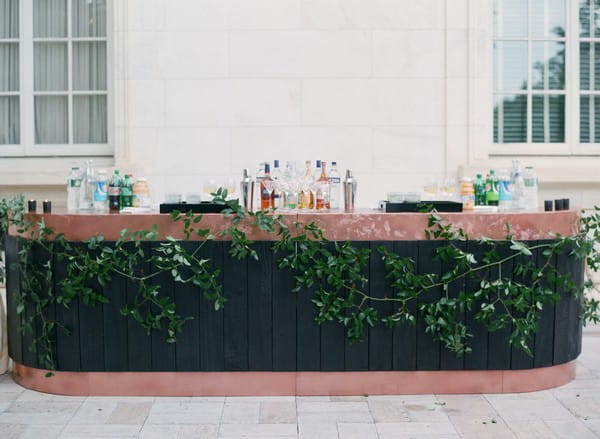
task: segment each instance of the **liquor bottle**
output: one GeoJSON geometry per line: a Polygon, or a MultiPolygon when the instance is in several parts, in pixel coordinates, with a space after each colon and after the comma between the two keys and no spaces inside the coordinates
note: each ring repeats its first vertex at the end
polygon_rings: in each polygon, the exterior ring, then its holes
{"type": "Polygon", "coordinates": [[[273,181],[273,207],[278,208],[282,208],[284,204],[284,196],[282,190],[282,173],[279,164],[279,160],[274,160],[274,168],[271,173],[271,177],[273,181]]]}
{"type": "Polygon", "coordinates": [[[70,212],[74,212],[78,210],[79,206],[80,196],[82,177],[79,170],[79,167],[72,167],[71,172],[68,177],[67,184],[67,210],[70,212]]]}
{"type": "Polygon", "coordinates": [[[494,170],[491,169],[486,181],[486,194],[485,198],[486,202],[486,205],[494,206],[498,206],[499,197],[498,184],[498,180],[495,174],[494,170]]]}
{"type": "Polygon", "coordinates": [[[525,208],[528,209],[534,210],[538,208],[538,186],[537,177],[533,167],[531,166],[526,166],[523,174],[524,186],[524,190],[525,208]]]}
{"type": "Polygon", "coordinates": [[[498,181],[499,179],[498,192],[499,199],[498,203],[499,211],[507,211],[511,210],[512,206],[512,187],[509,170],[503,169],[499,171],[498,181]]]}
{"type": "Polygon", "coordinates": [[[330,208],[330,203],[329,194],[330,190],[329,185],[329,180],[326,173],[326,162],[321,161],[321,172],[320,176],[317,181],[316,186],[316,201],[315,205],[316,209],[326,209],[330,208]]]}
{"type": "Polygon", "coordinates": [[[131,178],[131,174],[126,174],[121,182],[120,191],[120,208],[122,209],[128,207],[133,207],[133,186],[131,178]]]}
{"type": "Polygon", "coordinates": [[[482,177],[482,174],[477,174],[476,179],[474,183],[475,197],[475,205],[480,206],[485,205],[485,196],[486,192],[485,183],[482,177]]]}
{"type": "Polygon", "coordinates": [[[302,185],[301,189],[299,193],[299,209],[310,209],[314,208],[314,193],[312,190],[312,188],[314,181],[311,170],[311,161],[307,160],[305,163],[306,167],[305,173],[302,181],[302,185]]]}
{"type": "Polygon", "coordinates": [[[267,161],[264,165],[264,177],[260,182],[261,210],[267,210],[274,207],[274,198],[273,189],[274,183],[270,173],[270,165],[267,161]]]}
{"type": "Polygon", "coordinates": [[[320,178],[322,169],[322,161],[320,160],[316,160],[315,164],[316,164],[315,170],[313,172],[313,179],[316,181],[320,178]]]}
{"type": "Polygon", "coordinates": [[[95,180],[95,187],[93,197],[93,208],[96,210],[105,210],[108,197],[107,190],[107,174],[106,170],[99,170],[97,176],[95,180]]]}
{"type": "Polygon", "coordinates": [[[261,203],[261,183],[265,175],[264,170],[265,162],[260,162],[257,169],[255,174],[255,178],[253,196],[252,205],[255,211],[260,209],[261,203]]]}
{"type": "Polygon", "coordinates": [[[108,187],[109,209],[110,212],[118,212],[120,209],[120,188],[121,180],[119,170],[115,170],[113,175],[110,180],[108,187]]]}
{"type": "Polygon", "coordinates": [[[335,209],[340,208],[340,204],[341,176],[337,168],[337,162],[333,161],[331,169],[329,174],[330,204],[330,208],[335,209]]]}
{"type": "Polygon", "coordinates": [[[93,164],[92,160],[86,160],[85,163],[86,168],[84,172],[81,184],[79,210],[88,210],[92,208],[93,201],[93,197],[95,186],[94,171],[93,164]]]}

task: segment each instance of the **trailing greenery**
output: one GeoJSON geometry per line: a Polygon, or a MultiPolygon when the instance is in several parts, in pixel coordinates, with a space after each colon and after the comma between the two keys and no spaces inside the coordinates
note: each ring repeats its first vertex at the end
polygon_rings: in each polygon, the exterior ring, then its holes
{"type": "MultiPolygon", "coordinates": [[[[374,255],[369,248],[347,242],[331,242],[315,223],[291,222],[274,211],[246,212],[237,200],[227,200],[227,190],[219,189],[214,195],[214,202],[223,206],[230,225],[218,233],[218,237],[230,241],[229,254],[236,259],[260,258],[245,231],[257,228],[278,238],[272,244],[280,268],[293,272],[295,294],[310,294],[317,309],[316,322],[334,321],[343,325],[350,341],[362,340],[367,328],[377,325],[392,327],[423,322],[426,332],[459,357],[472,351],[469,341],[473,334],[464,317],[465,313],[491,331],[509,328],[508,342],[531,355],[530,343],[544,306],[557,301],[563,295],[583,295],[583,320],[600,322],[600,304],[587,293],[595,288],[589,275],[582,288],[571,279],[568,273],[559,273],[554,263],[558,254],[568,254],[586,262],[590,271],[600,268],[600,209],[582,216],[580,233],[569,237],[555,236],[534,246],[514,239],[508,224],[504,240],[479,239],[478,248],[473,248],[465,231],[445,221],[435,212],[429,212],[425,238],[436,242],[433,260],[440,269],[431,273],[419,271],[415,260],[398,254],[383,246],[374,255]],[[368,284],[369,262],[373,257],[380,257],[385,268],[388,287],[385,291],[376,291],[368,284]]],[[[25,220],[23,197],[0,201],[0,234],[7,231],[9,218],[24,238],[19,240],[19,261],[14,268],[20,275],[20,288],[15,289],[14,303],[21,320],[20,331],[31,336],[31,350],[37,353],[41,364],[48,370],[55,370],[54,347],[56,331],[70,332],[48,312],[54,306],[70,307],[75,299],[89,306],[110,301],[104,293],[116,279],[124,279],[138,291],[121,310],[122,315],[134,319],[148,331],[165,329],[167,342],[173,343],[189,316],[177,309],[171,291],[161,291],[158,280],[167,276],[175,283],[192,283],[219,311],[226,302],[219,279],[220,273],[202,253],[203,245],[216,238],[209,229],[202,227],[202,215],[174,212],[170,218],[182,225],[183,240],[161,235],[156,225],[148,230],[122,230],[116,243],[107,243],[102,236],[92,237],[82,243],[70,242],[42,222],[34,223],[25,220]],[[199,239],[197,247],[184,244],[193,236],[199,239]],[[65,273],[56,273],[58,265],[67,267],[65,273]]]]}

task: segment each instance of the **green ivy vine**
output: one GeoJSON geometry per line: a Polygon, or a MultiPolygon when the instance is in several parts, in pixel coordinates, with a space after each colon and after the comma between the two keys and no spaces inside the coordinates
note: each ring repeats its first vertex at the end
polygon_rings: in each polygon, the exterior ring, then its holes
{"type": "MultiPolygon", "coordinates": [[[[271,247],[279,256],[278,267],[292,272],[294,280],[294,293],[303,294],[308,290],[317,309],[316,322],[334,321],[344,326],[350,341],[361,341],[367,328],[379,325],[390,327],[416,323],[418,318],[425,322],[426,332],[459,357],[471,352],[472,331],[456,313],[468,310],[491,332],[509,327],[508,342],[531,355],[530,343],[544,306],[560,299],[558,292],[583,297],[583,322],[600,322],[600,304],[590,293],[596,287],[589,275],[582,286],[576,285],[567,273],[560,273],[552,263],[556,255],[563,253],[585,261],[590,272],[600,268],[600,209],[582,215],[580,234],[567,237],[557,235],[534,246],[515,240],[507,223],[505,240],[478,239],[483,255],[467,251],[465,243],[469,238],[465,231],[445,221],[435,212],[428,212],[428,225],[424,233],[426,239],[439,241],[433,259],[450,268],[440,273],[419,273],[414,259],[401,256],[383,247],[377,249],[378,256],[371,255],[371,250],[353,245],[349,242],[330,242],[315,223],[289,222],[275,211],[246,212],[237,200],[227,200],[227,190],[220,188],[214,195],[213,202],[223,206],[223,212],[230,225],[218,234],[230,242],[229,253],[235,259],[259,258],[241,224],[278,236],[271,247]],[[370,257],[381,257],[392,293],[385,296],[371,294],[366,274],[370,257]],[[451,291],[451,287],[462,281],[477,285],[475,291],[451,291]],[[391,303],[391,312],[381,312],[378,303],[391,303]],[[430,291],[441,292],[436,299],[423,300],[430,291]],[[510,261],[513,268],[508,274],[502,270],[510,261]],[[534,264],[534,253],[539,260],[534,264]]],[[[217,270],[211,260],[200,256],[202,247],[215,238],[210,230],[202,227],[202,215],[174,212],[170,217],[181,224],[184,241],[194,236],[200,239],[198,247],[190,252],[182,245],[183,241],[170,237],[158,242],[159,232],[155,224],[150,230],[122,230],[116,243],[107,243],[102,236],[92,237],[82,243],[73,243],[41,222],[34,224],[25,219],[22,196],[0,202],[0,233],[6,231],[10,221],[24,238],[20,240],[19,261],[13,269],[20,271],[21,283],[13,300],[21,320],[20,331],[32,336],[31,350],[37,353],[42,365],[50,371],[55,369],[53,349],[55,330],[70,331],[49,315],[49,306],[62,306],[67,308],[77,299],[90,306],[109,301],[101,290],[118,275],[137,285],[137,295],[120,310],[123,316],[134,319],[149,333],[153,330],[166,329],[168,343],[174,343],[184,324],[193,317],[180,315],[171,297],[159,288],[155,278],[165,274],[178,283],[190,283],[196,286],[218,311],[226,304],[217,270]],[[67,273],[55,279],[54,263],[66,263],[67,273]],[[34,263],[31,256],[34,251],[39,256],[34,263]]]]}

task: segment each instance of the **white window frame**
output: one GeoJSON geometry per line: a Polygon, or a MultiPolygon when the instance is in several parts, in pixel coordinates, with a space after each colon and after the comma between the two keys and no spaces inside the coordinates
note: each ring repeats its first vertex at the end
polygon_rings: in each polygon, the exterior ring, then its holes
{"type": "Polygon", "coordinates": [[[113,31],[113,0],[107,0],[107,37],[71,38],[71,0],[67,0],[68,5],[67,12],[68,38],[33,38],[33,0],[19,0],[19,45],[20,63],[19,67],[20,87],[18,93],[20,97],[20,145],[0,145],[0,157],[113,157],[115,152],[114,139],[114,83],[113,70],[114,66],[113,31]],[[86,144],[72,143],[55,145],[49,144],[35,144],[35,128],[34,95],[68,95],[68,110],[69,142],[73,140],[73,96],[82,95],[100,95],[107,94],[107,144],[86,144]],[[72,90],[72,49],[73,43],[78,41],[106,41],[107,47],[107,91],[78,92],[72,90]],[[64,92],[34,92],[33,86],[34,68],[34,41],[63,41],[68,42],[68,90],[64,92]]]}

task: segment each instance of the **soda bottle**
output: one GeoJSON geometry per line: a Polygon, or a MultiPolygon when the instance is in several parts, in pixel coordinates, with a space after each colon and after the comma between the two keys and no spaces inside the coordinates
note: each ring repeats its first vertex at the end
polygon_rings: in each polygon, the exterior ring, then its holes
{"type": "Polygon", "coordinates": [[[121,180],[119,170],[115,170],[113,175],[110,180],[108,187],[109,209],[110,212],[118,212],[120,209],[120,188],[121,180]]]}
{"type": "Polygon", "coordinates": [[[476,179],[474,183],[475,197],[475,205],[479,206],[486,205],[485,200],[486,190],[485,183],[482,177],[482,174],[477,174],[476,179]]]}
{"type": "Polygon", "coordinates": [[[80,194],[82,178],[78,167],[72,167],[71,172],[68,177],[67,184],[67,210],[70,212],[74,212],[78,210],[79,206],[80,194]]]}
{"type": "Polygon", "coordinates": [[[330,208],[329,191],[329,180],[326,173],[326,162],[321,161],[321,172],[320,176],[317,181],[316,185],[316,201],[315,205],[316,209],[326,209],[330,208]]]}
{"type": "Polygon", "coordinates": [[[329,175],[330,202],[330,206],[332,209],[336,209],[340,207],[340,202],[341,176],[337,168],[337,162],[333,161],[331,169],[329,175]]]}
{"type": "Polygon", "coordinates": [[[498,192],[499,200],[498,205],[500,211],[509,211],[512,207],[512,190],[511,179],[509,171],[504,169],[499,172],[499,194],[498,192]]]}
{"type": "Polygon", "coordinates": [[[126,174],[121,182],[120,191],[120,208],[123,209],[127,207],[133,207],[133,186],[130,174],[126,174]]]}
{"type": "Polygon", "coordinates": [[[106,203],[108,198],[107,187],[107,174],[106,170],[99,170],[98,174],[95,180],[95,187],[93,197],[93,205],[94,209],[99,210],[104,210],[106,207],[106,203]]]}
{"type": "Polygon", "coordinates": [[[494,170],[490,170],[489,176],[486,181],[486,195],[485,197],[486,205],[497,206],[499,201],[498,180],[495,174],[494,170]]]}

